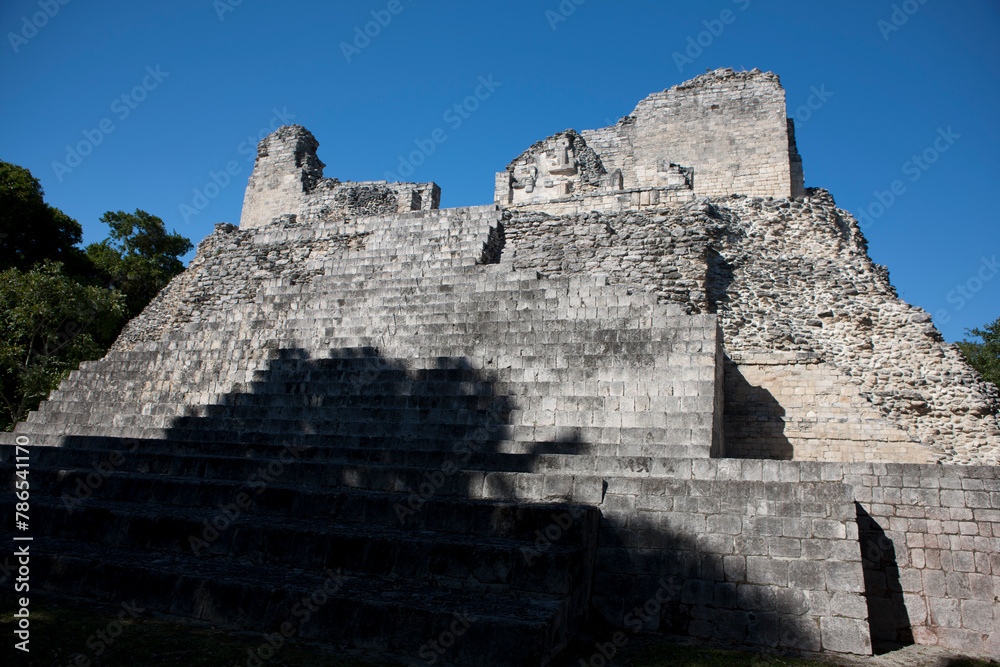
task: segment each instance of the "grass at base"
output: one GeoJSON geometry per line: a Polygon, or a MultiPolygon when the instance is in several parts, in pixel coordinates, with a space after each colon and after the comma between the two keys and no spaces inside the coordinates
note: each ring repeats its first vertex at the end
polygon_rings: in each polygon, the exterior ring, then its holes
{"type": "Polygon", "coordinates": [[[831,663],[779,656],[768,656],[740,651],[705,648],[697,646],[683,646],[658,644],[649,646],[631,658],[635,667],[776,667],[780,666],[803,667],[831,667],[831,663]]]}
{"type": "MultiPolygon", "coordinates": [[[[764,654],[747,650],[711,648],[693,643],[677,643],[659,640],[654,636],[643,636],[632,641],[610,660],[603,662],[607,653],[602,654],[597,644],[585,645],[579,642],[554,661],[552,667],[595,667],[599,665],[606,667],[800,667],[836,667],[836,663],[829,661],[822,662],[799,658],[764,654]]],[[[605,643],[605,652],[611,644],[605,643]]]]}

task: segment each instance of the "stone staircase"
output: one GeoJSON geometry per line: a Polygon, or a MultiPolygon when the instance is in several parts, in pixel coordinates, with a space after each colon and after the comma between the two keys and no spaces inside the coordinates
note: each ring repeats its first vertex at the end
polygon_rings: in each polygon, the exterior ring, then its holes
{"type": "MultiPolygon", "coordinates": [[[[41,590],[111,600],[131,600],[150,609],[274,632],[288,622],[299,636],[462,665],[544,665],[575,633],[587,614],[595,568],[601,502],[609,479],[666,475],[678,459],[707,459],[718,444],[720,354],[714,316],[689,316],[595,277],[543,279],[490,264],[500,233],[499,210],[480,207],[339,222],[337,231],[364,234],[364,248],[322,260],[324,272],[305,284],[272,278],[252,300],[207,312],[200,321],[165,330],[159,338],[115,348],[102,360],[82,364],[16,432],[32,442],[33,580],[41,590]]],[[[293,243],[317,231],[262,228],[255,243],[293,243]]],[[[13,479],[12,447],[2,447],[0,474],[13,479]]],[[[4,527],[12,525],[13,504],[0,501],[4,527]]]]}

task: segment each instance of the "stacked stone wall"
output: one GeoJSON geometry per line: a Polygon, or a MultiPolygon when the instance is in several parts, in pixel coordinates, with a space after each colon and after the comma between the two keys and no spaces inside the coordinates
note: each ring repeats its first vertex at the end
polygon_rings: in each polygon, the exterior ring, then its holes
{"type": "Polygon", "coordinates": [[[324,165],[317,156],[318,142],[309,131],[297,124],[280,128],[259,143],[257,156],[245,195],[240,224],[241,229],[261,228],[280,217],[289,218],[299,222],[318,223],[347,216],[386,214],[408,211],[437,209],[440,201],[440,189],[435,183],[341,182],[337,178],[323,178],[324,165]]]}
{"type": "Polygon", "coordinates": [[[621,627],[637,626],[640,618],[644,629],[748,645],[858,653],[871,652],[855,507],[850,486],[820,475],[819,469],[782,468],[783,478],[771,462],[705,459],[675,460],[664,478],[611,479],[602,505],[602,525],[594,590],[594,607],[605,619],[621,627]],[[647,614],[652,606],[659,613],[647,614]]]}
{"type": "MultiPolygon", "coordinates": [[[[714,201],[719,225],[710,231],[717,256],[709,263],[708,298],[719,313],[727,351],[731,357],[776,353],[813,355],[836,370],[837,384],[853,386],[872,408],[915,439],[932,447],[939,459],[960,463],[996,463],[1000,454],[1000,431],[997,424],[997,389],[966,364],[956,345],[945,343],[926,312],[899,299],[884,267],[875,264],[867,255],[867,243],[854,217],[837,207],[827,192],[818,189],[803,199],[770,200],[737,196],[714,201]]],[[[887,454],[879,460],[897,460],[887,454]]]]}
{"type": "Polygon", "coordinates": [[[926,463],[935,461],[940,456],[882,415],[837,368],[807,353],[756,353],[743,355],[735,353],[726,365],[725,390],[728,400],[725,416],[726,457],[836,461],[860,461],[889,460],[899,462],[926,463]],[[877,449],[870,445],[879,442],[877,449]]]}
{"type": "Polygon", "coordinates": [[[777,75],[756,70],[745,72],[720,69],[648,97],[614,127],[581,132],[587,143],[600,156],[606,170],[620,169],[626,187],[648,187],[661,183],[663,162],[694,168],[694,194],[701,196],[721,196],[740,193],[758,196],[788,197],[802,195],[802,165],[795,146],[793,126],[788,123],[784,93],[777,75]]]}
{"type": "Polygon", "coordinates": [[[887,644],[912,642],[1000,656],[1000,469],[994,466],[953,466],[886,464],[823,466],[823,475],[836,480],[841,470],[843,482],[852,486],[859,508],[859,524],[863,531],[861,544],[866,570],[866,592],[874,640],[887,644]]]}
{"type": "Polygon", "coordinates": [[[500,261],[546,274],[607,273],[609,281],[653,293],[663,302],[677,302],[692,312],[718,312],[724,335],[724,350],[735,363],[727,380],[727,429],[731,436],[730,455],[791,457],[806,460],[996,463],[1000,457],[997,389],[967,365],[955,345],[945,343],[925,312],[899,300],[885,270],[867,256],[867,243],[855,219],[837,206],[826,191],[813,190],[808,197],[785,199],[736,196],[621,212],[594,210],[581,214],[551,215],[554,204],[509,209],[505,223],[506,247],[500,261]]]}
{"type": "Polygon", "coordinates": [[[323,263],[364,247],[367,232],[351,234],[325,233],[317,229],[296,225],[292,219],[277,219],[262,231],[270,235],[242,230],[227,224],[216,225],[215,233],[205,238],[200,244],[187,270],[174,278],[147,306],[140,316],[130,321],[111,349],[118,351],[131,349],[140,343],[158,340],[168,333],[225,316],[234,308],[244,308],[253,301],[267,281],[282,281],[290,285],[307,284],[323,272],[323,263]]]}
{"type": "Polygon", "coordinates": [[[977,654],[1000,653],[1000,471],[996,467],[703,459],[674,460],[662,478],[610,479],[601,505],[603,518],[594,591],[594,609],[612,623],[627,628],[641,618],[644,629],[745,644],[847,652],[883,651],[912,643],[941,646],[977,654]],[[658,613],[649,615],[651,600],[658,613]]]}
{"type": "Polygon", "coordinates": [[[660,303],[681,303],[691,312],[706,311],[705,288],[706,273],[704,253],[709,239],[704,226],[688,224],[679,210],[649,215],[633,212],[606,215],[595,211],[577,216],[553,216],[543,212],[515,209],[506,213],[504,222],[505,248],[500,260],[516,269],[534,269],[547,276],[581,273],[606,274],[612,284],[631,285],[656,295],[660,303]]]}

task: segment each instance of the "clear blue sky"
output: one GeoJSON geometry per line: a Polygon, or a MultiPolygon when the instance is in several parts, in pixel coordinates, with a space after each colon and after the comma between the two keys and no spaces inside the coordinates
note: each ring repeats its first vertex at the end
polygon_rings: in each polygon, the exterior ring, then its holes
{"type": "Polygon", "coordinates": [[[596,128],[613,123],[647,95],[718,67],[772,70],[780,75],[797,130],[807,186],[827,187],[843,209],[876,213],[866,230],[873,259],[888,266],[893,282],[907,301],[929,310],[949,341],[1000,315],[1000,269],[989,264],[1000,252],[1000,228],[995,200],[1000,169],[1000,79],[1000,3],[995,0],[843,0],[833,3],[767,0],[646,1],[554,0],[504,2],[187,0],[162,2],[58,0],[3,0],[0,4],[0,75],[5,93],[0,101],[0,159],[28,167],[44,186],[47,200],[82,223],[87,244],[107,236],[99,218],[105,210],[148,210],[197,243],[219,222],[237,222],[258,133],[283,122],[301,123],[317,136],[327,175],[347,180],[382,179],[399,168],[399,159],[441,127],[446,137],[408,179],[441,184],[443,207],[491,203],[494,174],[530,144],[559,130],[596,128]],[[496,88],[467,119],[444,115],[492,75],[496,88]],[[370,42],[345,54],[344,46],[377,17],[384,22],[370,42]],[[687,62],[678,62],[690,39],[707,44],[687,62]],[[896,200],[882,211],[875,192],[890,192],[896,180],[896,200]],[[89,155],[67,158],[67,147],[82,143],[89,155]],[[804,110],[815,88],[828,98],[804,110]],[[911,162],[926,151],[933,164],[911,162]],[[226,166],[236,173],[226,185],[226,166]]]}

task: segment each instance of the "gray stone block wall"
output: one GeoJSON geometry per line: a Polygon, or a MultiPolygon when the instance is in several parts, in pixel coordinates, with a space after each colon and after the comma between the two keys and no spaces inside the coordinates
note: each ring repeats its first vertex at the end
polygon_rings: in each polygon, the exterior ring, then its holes
{"type": "Polygon", "coordinates": [[[724,389],[729,402],[724,412],[726,441],[732,444],[726,450],[726,456],[743,458],[836,461],[892,460],[897,462],[930,463],[942,456],[908,434],[875,408],[849,379],[834,366],[809,353],[754,353],[740,354],[734,352],[725,365],[724,389]],[[877,450],[870,445],[878,442],[877,450]]]}
{"type": "Polygon", "coordinates": [[[513,210],[505,217],[504,232],[508,248],[501,258],[501,263],[511,265],[515,269],[534,269],[547,276],[571,275],[579,273],[606,274],[612,283],[632,286],[655,295],[659,302],[680,304],[692,312],[704,312],[707,308],[705,292],[706,268],[704,254],[709,240],[705,227],[698,219],[684,216],[690,210],[681,208],[642,214],[636,211],[605,215],[594,211],[577,216],[553,215],[535,210],[513,210]]]}
{"type": "Polygon", "coordinates": [[[742,72],[719,69],[648,97],[614,127],[581,132],[587,143],[600,157],[606,170],[621,169],[625,187],[650,186],[663,182],[662,165],[664,161],[694,168],[694,193],[699,196],[723,196],[733,194],[780,197],[802,196],[802,165],[795,146],[794,131],[786,116],[785,95],[777,75],[758,71],[742,72]]]}
{"type": "Polygon", "coordinates": [[[625,628],[642,622],[644,629],[738,644],[867,654],[871,652],[861,555],[851,487],[837,481],[787,474],[784,480],[767,461],[676,460],[664,478],[607,479],[594,590],[594,607],[606,620],[625,628]]]}
{"type": "Polygon", "coordinates": [[[243,230],[263,227],[282,215],[303,223],[313,223],[355,215],[391,214],[404,211],[437,209],[440,201],[440,188],[434,183],[341,182],[337,178],[323,178],[324,165],[317,156],[318,142],[308,130],[297,124],[280,128],[263,139],[258,146],[258,153],[245,195],[240,224],[243,230]]]}
{"type": "Polygon", "coordinates": [[[998,655],[1000,642],[1000,471],[997,467],[739,460],[676,460],[662,478],[610,479],[602,509],[602,530],[595,587],[595,608],[610,621],[628,626],[627,613],[657,599],[661,612],[644,621],[646,628],[743,643],[863,653],[872,647],[882,651],[911,643],[936,645],[973,654],[998,655]]]}
{"type": "Polygon", "coordinates": [[[958,650],[995,656],[1000,654],[1000,469],[994,466],[954,466],[887,464],[851,464],[823,467],[823,474],[834,479],[841,470],[844,482],[852,487],[860,510],[871,518],[858,523],[870,529],[862,537],[862,554],[866,561],[867,593],[874,638],[889,643],[910,638],[918,644],[939,645],[958,650]]]}

